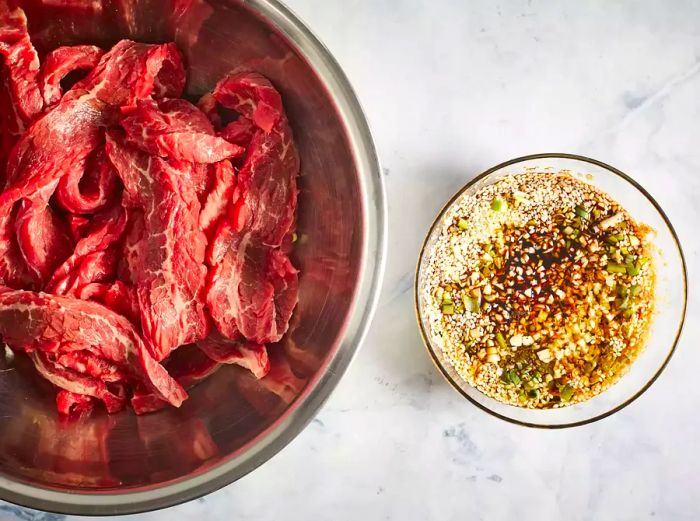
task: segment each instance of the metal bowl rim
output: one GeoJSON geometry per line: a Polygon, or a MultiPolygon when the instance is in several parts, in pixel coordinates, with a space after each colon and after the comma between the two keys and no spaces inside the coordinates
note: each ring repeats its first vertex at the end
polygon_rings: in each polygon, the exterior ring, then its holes
{"type": "Polygon", "coordinates": [[[313,418],[330,396],[355,356],[364,339],[377,306],[386,261],[387,233],[386,199],[380,164],[366,117],[348,78],[328,49],[290,9],[278,0],[239,0],[247,8],[257,14],[292,42],[317,75],[330,95],[343,124],[357,170],[361,191],[364,232],[358,286],[348,314],[349,322],[338,342],[339,347],[312,389],[294,402],[279,421],[272,425],[253,446],[232,458],[199,475],[144,491],[99,493],[83,492],[68,493],[25,484],[0,476],[0,499],[34,509],[72,515],[120,515],[146,512],[176,505],[206,495],[241,478],[274,456],[296,437],[313,418]]]}

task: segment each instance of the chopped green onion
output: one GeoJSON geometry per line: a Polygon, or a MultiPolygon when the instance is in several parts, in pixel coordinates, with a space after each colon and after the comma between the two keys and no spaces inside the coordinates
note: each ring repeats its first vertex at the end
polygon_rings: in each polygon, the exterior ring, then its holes
{"type": "Polygon", "coordinates": [[[445,314],[449,315],[454,314],[454,304],[450,303],[444,303],[442,306],[442,313],[445,314]]]}
{"type": "Polygon", "coordinates": [[[477,298],[469,296],[463,296],[463,302],[466,310],[472,313],[478,313],[480,308],[480,304],[477,298]]]}
{"type": "Polygon", "coordinates": [[[571,400],[574,391],[572,387],[568,385],[564,385],[561,389],[560,392],[560,396],[563,401],[568,402],[571,400]]]}
{"type": "Polygon", "coordinates": [[[502,349],[506,349],[507,345],[504,337],[501,332],[497,332],[495,338],[497,343],[502,349]]]}
{"type": "Polygon", "coordinates": [[[523,403],[527,401],[527,397],[525,393],[524,392],[520,392],[522,393],[519,393],[518,398],[519,402],[523,403]]]}
{"type": "Polygon", "coordinates": [[[597,219],[599,218],[601,214],[599,209],[595,208],[592,211],[592,213],[595,219],[597,219]]]}
{"type": "Polygon", "coordinates": [[[636,284],[635,284],[630,287],[630,291],[633,296],[636,296],[640,294],[642,290],[641,286],[636,284]]]}
{"type": "Polygon", "coordinates": [[[633,309],[629,308],[623,311],[623,316],[626,318],[630,318],[632,317],[634,312],[633,309]]]}
{"type": "Polygon", "coordinates": [[[619,274],[626,273],[627,270],[625,265],[620,264],[616,263],[608,263],[606,267],[606,270],[610,273],[617,273],[619,274]]]}
{"type": "Polygon", "coordinates": [[[572,245],[572,241],[570,239],[566,239],[565,244],[567,248],[570,248],[572,245]]]}
{"type": "Polygon", "coordinates": [[[630,262],[625,265],[626,270],[628,275],[633,276],[635,276],[639,274],[640,270],[639,266],[637,263],[636,265],[630,262]]]}
{"type": "Polygon", "coordinates": [[[619,241],[615,235],[609,235],[605,240],[607,243],[611,244],[615,244],[619,241]]]}
{"type": "Polygon", "coordinates": [[[622,285],[618,285],[617,290],[618,295],[622,298],[624,298],[628,296],[628,289],[626,286],[622,285]]]}
{"type": "Polygon", "coordinates": [[[576,205],[578,206],[575,207],[575,212],[577,216],[583,219],[588,219],[589,217],[589,213],[586,209],[581,206],[576,205]]]}
{"type": "Polygon", "coordinates": [[[537,386],[535,381],[533,380],[528,380],[524,382],[523,387],[528,391],[532,391],[530,390],[536,389],[537,386]]]}
{"type": "Polygon", "coordinates": [[[620,310],[625,310],[629,308],[629,299],[630,298],[626,297],[618,301],[616,301],[620,310]]]}
{"type": "Polygon", "coordinates": [[[506,204],[505,200],[499,198],[495,198],[492,200],[491,207],[493,211],[499,212],[503,209],[505,208],[506,204]]]}
{"type": "Polygon", "coordinates": [[[563,233],[568,236],[573,234],[575,230],[570,226],[566,226],[563,230],[563,233]]]}
{"type": "Polygon", "coordinates": [[[639,257],[638,262],[641,267],[649,262],[649,259],[645,257],[639,257]]]}
{"type": "Polygon", "coordinates": [[[458,222],[458,227],[462,230],[467,230],[468,228],[468,223],[465,219],[461,219],[461,217],[458,222]]]}
{"type": "Polygon", "coordinates": [[[539,394],[537,390],[535,388],[534,390],[530,390],[527,394],[529,398],[535,399],[537,398],[539,394]]]}
{"type": "Polygon", "coordinates": [[[444,292],[442,300],[443,302],[443,304],[448,303],[453,303],[453,300],[451,294],[447,292],[444,292]]]}
{"type": "Polygon", "coordinates": [[[510,383],[517,386],[521,383],[520,378],[516,372],[512,370],[508,370],[503,372],[500,379],[506,383],[510,383]]]}

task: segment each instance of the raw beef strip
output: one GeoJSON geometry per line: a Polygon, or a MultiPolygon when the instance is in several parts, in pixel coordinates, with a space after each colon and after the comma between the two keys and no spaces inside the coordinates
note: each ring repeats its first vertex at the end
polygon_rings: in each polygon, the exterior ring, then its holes
{"type": "Polygon", "coordinates": [[[271,132],[278,123],[285,118],[280,95],[268,79],[260,74],[252,72],[243,72],[229,75],[218,82],[213,93],[214,97],[222,106],[236,111],[255,123],[256,126],[266,132],[271,132]]]}
{"type": "Polygon", "coordinates": [[[128,378],[128,374],[120,369],[119,366],[104,359],[87,350],[78,350],[57,355],[56,363],[82,374],[85,374],[98,379],[104,382],[118,382],[128,378]]]}
{"type": "Polygon", "coordinates": [[[67,292],[83,259],[89,255],[105,251],[121,239],[126,228],[127,220],[127,211],[120,206],[114,206],[95,216],[90,224],[85,236],[78,241],[71,256],[59,267],[54,272],[45,289],[48,292],[61,295],[67,292]]]}
{"type": "Polygon", "coordinates": [[[89,156],[84,164],[79,164],[60,179],[56,194],[57,202],[65,209],[74,214],[91,214],[99,211],[113,201],[118,195],[118,179],[115,169],[109,161],[103,148],[99,148],[89,156]]]}
{"type": "Polygon", "coordinates": [[[100,143],[102,138],[99,126],[104,123],[103,107],[91,100],[74,99],[60,103],[57,107],[36,121],[15,145],[9,157],[7,165],[7,178],[5,190],[0,196],[0,218],[6,217],[14,203],[23,197],[27,197],[56,181],[75,164],[83,161],[100,143]]]}
{"type": "Polygon", "coordinates": [[[41,375],[57,387],[74,393],[91,396],[102,401],[110,414],[124,409],[127,397],[114,394],[103,381],[77,372],[64,367],[51,359],[50,355],[39,351],[32,351],[29,355],[37,370],[41,375]]]}
{"type": "Polygon", "coordinates": [[[217,105],[218,102],[212,93],[206,93],[201,97],[197,103],[198,108],[206,115],[214,127],[220,128],[222,123],[221,118],[218,112],[217,105]]]}
{"type": "Polygon", "coordinates": [[[49,107],[58,103],[63,95],[63,91],[60,82],[70,73],[77,70],[90,70],[95,67],[105,52],[98,47],[89,45],[62,46],[49,53],[44,60],[41,70],[41,89],[45,106],[49,107]]]}
{"type": "Polygon", "coordinates": [[[90,224],[90,218],[84,216],[69,214],[65,218],[69,228],[72,239],[76,243],[85,236],[90,224]]]}
{"type": "Polygon", "coordinates": [[[259,379],[248,377],[237,378],[235,382],[241,394],[261,415],[266,416],[277,413],[280,409],[280,405],[288,405],[300,395],[308,379],[297,377],[292,370],[286,357],[278,351],[270,354],[270,370],[266,377],[259,379]]]}
{"type": "Polygon", "coordinates": [[[252,122],[248,118],[241,116],[236,120],[228,124],[224,129],[220,131],[219,135],[228,141],[237,145],[247,148],[251,141],[254,134],[255,128],[252,122]]]}
{"type": "Polygon", "coordinates": [[[12,215],[5,218],[0,218],[0,283],[15,288],[38,289],[41,283],[36,273],[29,269],[24,260],[15,236],[12,215]]]}
{"type": "MultiPolygon", "coordinates": [[[[157,393],[164,400],[178,408],[187,395],[183,388],[151,357],[133,326],[128,320],[99,304],[75,299],[27,291],[3,289],[0,293],[0,336],[5,343],[13,347],[30,353],[36,353],[44,349],[44,345],[78,344],[114,363],[157,393]]],[[[69,370],[61,371],[49,360],[42,357],[34,357],[35,364],[39,362],[46,373],[55,376],[54,384],[69,391],[95,396],[92,392],[82,391],[73,386],[62,385],[56,381],[65,383],[73,380],[73,373],[82,379],[86,377],[69,370]]]]}
{"type": "Polygon", "coordinates": [[[255,243],[249,235],[241,237],[230,231],[219,229],[213,244],[216,250],[216,243],[229,245],[220,262],[214,262],[210,274],[207,298],[208,308],[220,332],[228,338],[235,339],[241,334],[250,341],[262,344],[279,341],[287,330],[289,320],[297,301],[298,283],[298,273],[284,253],[277,249],[272,249],[255,243]]]}
{"type": "Polygon", "coordinates": [[[68,100],[82,96],[86,93],[107,105],[120,107],[134,105],[137,100],[146,98],[151,95],[162,97],[180,97],[184,88],[185,80],[185,73],[181,55],[174,44],[155,45],[138,43],[128,40],[122,40],[103,56],[95,68],[82,80],[76,83],[63,98],[68,100]]]}
{"type": "Polygon", "coordinates": [[[176,95],[180,94],[184,85],[184,70],[179,52],[173,44],[157,45],[138,44],[125,40],[120,42],[104,55],[96,67],[67,93],[56,107],[37,122],[22,139],[8,162],[8,180],[12,183],[0,197],[0,207],[38,189],[65,172],[66,168],[83,160],[93,151],[101,140],[100,126],[105,125],[112,116],[108,106],[121,106],[147,96],[157,90],[176,95]]]}
{"type": "Polygon", "coordinates": [[[258,129],[252,136],[243,165],[239,173],[238,182],[231,218],[237,231],[241,233],[250,232],[258,240],[269,246],[279,246],[293,224],[297,200],[296,179],[299,173],[299,157],[292,138],[292,134],[283,111],[279,94],[267,79],[255,72],[229,75],[219,82],[214,91],[214,96],[224,107],[235,110],[254,123],[258,129]]]}
{"type": "Polygon", "coordinates": [[[184,72],[179,54],[173,44],[161,45],[136,44],[129,41],[122,41],[106,54],[88,76],[70,89],[55,108],[36,121],[15,146],[8,160],[5,191],[0,196],[0,220],[9,213],[9,208],[14,202],[35,192],[61,177],[74,165],[82,162],[101,143],[102,135],[100,128],[108,123],[113,114],[108,105],[120,106],[149,95],[157,88],[169,92],[176,92],[184,83],[184,72]],[[166,70],[165,79],[158,74],[166,70]]]}
{"type": "Polygon", "coordinates": [[[11,251],[10,214],[14,202],[45,188],[68,171],[72,165],[81,163],[102,141],[101,126],[106,124],[111,115],[106,104],[119,105],[147,96],[157,90],[178,96],[184,84],[184,71],[179,53],[173,44],[149,45],[122,41],[103,57],[96,68],[83,80],[79,82],[65,95],[57,106],[35,122],[15,145],[7,162],[5,191],[0,195],[0,281],[13,285],[26,278],[16,263],[16,252],[11,251]]]}
{"type": "Polygon", "coordinates": [[[267,350],[264,345],[256,344],[249,342],[242,338],[239,340],[231,340],[221,335],[218,331],[214,331],[209,337],[197,343],[198,348],[204,352],[209,358],[217,362],[225,364],[233,364],[241,366],[249,370],[257,378],[262,378],[269,372],[269,362],[267,350]]]}
{"type": "Polygon", "coordinates": [[[211,166],[214,170],[213,185],[207,196],[206,200],[199,217],[199,228],[209,237],[221,218],[225,217],[227,209],[229,205],[235,188],[236,180],[235,173],[230,161],[226,160],[211,166]]]}
{"type": "MultiPolygon", "coordinates": [[[[164,362],[166,369],[173,378],[186,389],[191,388],[217,371],[221,365],[207,356],[193,345],[187,345],[174,352],[170,358],[164,362]]],[[[137,388],[132,398],[131,403],[137,415],[159,410],[168,405],[149,389],[137,388]]]]}
{"type": "Polygon", "coordinates": [[[121,124],[126,132],[128,142],[151,154],[198,163],[213,163],[242,154],[243,149],[215,135],[213,127],[205,115],[197,107],[183,99],[156,100],[138,101],[135,108],[122,119],[121,124]]]}
{"type": "Polygon", "coordinates": [[[251,233],[256,239],[269,246],[279,246],[294,223],[297,200],[296,178],[299,172],[299,159],[288,126],[284,125],[268,133],[260,131],[255,133],[248,149],[244,163],[238,175],[237,186],[231,218],[238,233],[251,233]]]}
{"type": "Polygon", "coordinates": [[[92,300],[101,303],[113,311],[129,319],[134,324],[139,325],[139,310],[137,298],[134,288],[119,280],[117,280],[111,284],[95,282],[83,285],[76,294],[76,297],[85,300],[92,300]]]}
{"type": "Polygon", "coordinates": [[[70,237],[70,233],[65,224],[48,205],[48,201],[52,194],[57,182],[53,182],[26,199],[22,200],[15,220],[15,229],[19,248],[27,265],[44,284],[49,279],[57,267],[70,256],[73,245],[70,237]]]}
{"type": "Polygon", "coordinates": [[[56,395],[56,401],[57,409],[60,415],[64,416],[87,417],[92,411],[95,404],[95,399],[90,396],[75,393],[61,389],[56,395]]]}
{"type": "Polygon", "coordinates": [[[131,280],[136,289],[141,313],[142,332],[153,357],[160,361],[178,346],[205,338],[210,331],[204,307],[204,296],[206,269],[204,265],[206,238],[198,227],[200,204],[189,177],[190,163],[167,161],[157,157],[151,157],[125,144],[120,136],[110,133],[107,140],[107,152],[124,184],[128,203],[142,210],[142,217],[135,222],[127,237],[125,257],[131,280]]]}
{"type": "Polygon", "coordinates": [[[114,279],[117,271],[117,259],[118,253],[117,248],[111,247],[106,250],[93,252],[83,256],[67,278],[63,280],[53,289],[52,293],[67,296],[79,297],[82,293],[83,288],[89,284],[106,282],[114,279]]]}
{"type": "Polygon", "coordinates": [[[4,71],[7,77],[7,83],[15,112],[19,119],[20,131],[24,130],[43,110],[43,102],[38,81],[40,65],[39,59],[27,33],[27,21],[23,12],[18,9],[11,12],[0,12],[0,56],[4,57],[4,71]]]}

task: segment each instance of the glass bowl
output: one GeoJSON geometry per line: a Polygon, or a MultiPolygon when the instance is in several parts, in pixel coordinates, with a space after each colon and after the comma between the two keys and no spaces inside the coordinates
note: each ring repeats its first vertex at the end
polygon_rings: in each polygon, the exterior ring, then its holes
{"type": "Polygon", "coordinates": [[[566,154],[541,154],[514,159],[491,168],[468,183],[443,208],[432,225],[421,250],[416,279],[416,309],[420,330],[429,353],[437,367],[449,383],[466,398],[483,410],[501,419],[524,426],[546,428],[561,428],[581,425],[602,419],[622,409],[644,393],[662,372],[673,354],[683,326],[686,310],[687,288],[686,265],[676,232],[664,212],[649,193],[629,176],[611,166],[589,158],[566,154]],[[506,404],[487,396],[466,382],[444,357],[441,349],[432,342],[429,323],[422,311],[424,307],[423,289],[425,282],[425,269],[429,262],[430,253],[440,233],[442,222],[448,210],[464,196],[469,196],[507,176],[518,175],[533,171],[556,173],[563,169],[607,193],[620,204],[639,222],[650,226],[655,232],[652,241],[655,246],[653,254],[656,271],[656,307],[648,340],[644,349],[619,381],[598,395],[584,402],[555,409],[530,409],[506,404]]]}

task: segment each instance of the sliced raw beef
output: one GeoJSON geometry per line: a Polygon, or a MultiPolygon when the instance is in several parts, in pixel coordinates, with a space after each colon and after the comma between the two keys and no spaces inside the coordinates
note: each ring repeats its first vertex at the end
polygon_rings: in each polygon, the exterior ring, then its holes
{"type": "Polygon", "coordinates": [[[12,215],[4,218],[0,218],[0,283],[15,288],[38,289],[41,283],[36,273],[29,269],[25,261],[20,250],[14,230],[12,215]]]}
{"type": "Polygon", "coordinates": [[[117,271],[118,257],[118,251],[116,247],[111,247],[103,251],[97,251],[83,256],[68,277],[60,282],[53,293],[68,296],[78,297],[83,293],[83,288],[94,283],[105,283],[114,280],[117,271]]]}
{"type": "Polygon", "coordinates": [[[87,157],[85,163],[78,164],[61,178],[56,193],[57,202],[65,209],[73,214],[93,214],[99,211],[116,199],[119,195],[118,184],[118,177],[103,148],[98,148],[94,153],[87,157]]]}
{"type": "Polygon", "coordinates": [[[95,403],[95,399],[91,396],[75,393],[61,389],[56,395],[56,403],[59,414],[64,416],[79,417],[88,416],[93,410],[95,403]]]}
{"type": "Polygon", "coordinates": [[[188,175],[191,165],[181,162],[169,162],[157,157],[152,157],[127,145],[117,134],[109,134],[107,142],[107,152],[124,184],[129,204],[141,209],[142,218],[132,229],[127,238],[125,257],[131,280],[136,289],[141,313],[141,326],[144,337],[153,357],[160,361],[179,345],[199,341],[208,335],[209,326],[204,307],[204,295],[206,270],[204,263],[206,239],[198,227],[200,205],[188,175]]]}
{"type": "Polygon", "coordinates": [[[63,96],[63,92],[60,81],[70,73],[79,70],[91,70],[96,66],[105,52],[98,47],[89,45],[59,47],[49,53],[44,60],[41,70],[41,89],[45,106],[49,107],[58,103],[63,96]]]}
{"type": "MultiPolygon", "coordinates": [[[[87,257],[107,251],[114,245],[120,241],[125,231],[127,223],[127,211],[120,206],[114,206],[95,217],[89,225],[85,236],[78,241],[71,256],[55,271],[46,286],[46,291],[54,294],[65,295],[78,275],[83,261],[87,257]]],[[[88,280],[95,277],[87,277],[83,273],[82,280],[88,280]]],[[[116,256],[116,252],[111,255],[116,256]]]]}
{"type": "Polygon", "coordinates": [[[133,103],[157,90],[177,95],[184,84],[184,71],[179,53],[173,44],[157,45],[137,44],[126,40],[117,44],[112,50],[105,54],[90,74],[74,86],[61,100],[55,108],[36,121],[15,146],[8,160],[7,169],[7,182],[4,192],[0,196],[0,220],[7,217],[14,202],[45,187],[68,172],[71,166],[82,162],[102,141],[101,127],[107,124],[114,116],[110,106],[120,106],[133,103]]]}
{"type": "Polygon", "coordinates": [[[135,107],[122,119],[121,124],[126,131],[127,141],[144,151],[154,155],[198,163],[214,163],[242,154],[243,149],[215,135],[213,127],[205,115],[197,107],[182,99],[138,101],[135,107]]]}
{"type": "Polygon", "coordinates": [[[124,408],[126,401],[126,397],[115,394],[109,388],[106,383],[99,379],[76,372],[61,365],[53,360],[51,356],[40,351],[31,351],[29,355],[39,373],[57,387],[70,392],[94,397],[102,401],[109,413],[117,412],[124,408]]]}
{"type": "Polygon", "coordinates": [[[132,323],[137,325],[140,323],[138,302],[135,289],[119,279],[112,283],[105,283],[93,282],[82,286],[77,293],[75,297],[85,300],[91,300],[101,303],[113,311],[129,319],[132,323]]]}
{"type": "Polygon", "coordinates": [[[245,72],[227,76],[218,82],[213,93],[214,98],[223,106],[236,111],[250,120],[259,128],[266,132],[271,132],[277,124],[286,119],[284,115],[281,98],[278,92],[266,77],[254,72],[245,72]]]}
{"type": "Polygon", "coordinates": [[[44,284],[50,278],[56,268],[70,256],[73,246],[70,236],[70,232],[66,225],[48,205],[48,201],[52,194],[57,182],[48,185],[31,196],[21,201],[14,224],[19,248],[27,265],[44,284]]]}
{"type": "Polygon", "coordinates": [[[237,190],[232,212],[232,222],[239,233],[251,232],[256,239],[269,246],[279,246],[294,223],[297,199],[296,179],[299,173],[299,159],[289,126],[282,110],[280,96],[268,80],[256,73],[243,73],[229,76],[218,82],[213,95],[224,107],[235,110],[254,123],[258,130],[252,136],[243,165],[239,173],[237,190]]]}
{"type": "Polygon", "coordinates": [[[198,348],[204,352],[210,359],[218,363],[238,365],[247,369],[257,378],[263,378],[269,371],[269,360],[267,350],[264,345],[256,344],[246,341],[243,337],[239,340],[231,340],[221,335],[218,331],[214,331],[209,337],[197,343],[198,348]]]}
{"type": "Polygon", "coordinates": [[[117,382],[122,381],[128,378],[128,374],[122,370],[119,366],[104,359],[87,350],[78,350],[64,353],[59,355],[56,360],[60,365],[73,370],[79,373],[88,375],[106,382],[117,382]]]}
{"type": "Polygon", "coordinates": [[[28,34],[26,18],[21,10],[0,12],[0,57],[4,57],[4,72],[19,130],[23,131],[43,110],[43,101],[38,82],[40,66],[39,59],[28,34]]]}
{"type": "Polygon", "coordinates": [[[214,170],[213,181],[213,185],[207,196],[199,217],[199,227],[207,236],[211,236],[211,234],[221,219],[226,217],[226,213],[233,195],[236,183],[236,178],[235,173],[230,161],[223,161],[211,166],[214,170]]]}
{"type": "Polygon", "coordinates": [[[219,135],[223,138],[230,142],[245,148],[249,146],[255,132],[255,128],[252,122],[248,118],[241,116],[236,120],[228,124],[224,129],[220,131],[219,135]]]}
{"type": "MultiPolygon", "coordinates": [[[[287,331],[298,293],[298,273],[289,260],[295,223],[299,159],[279,93],[265,77],[251,72],[228,75],[195,105],[181,98],[187,78],[181,54],[174,44],[145,44],[123,39],[106,52],[90,44],[51,48],[41,61],[30,39],[25,13],[0,0],[0,342],[29,357],[39,374],[55,385],[58,413],[73,418],[87,415],[101,402],[110,413],[130,404],[138,415],[170,405],[179,406],[187,396],[185,389],[206,378],[224,364],[240,365],[264,381],[271,363],[266,344],[278,342],[287,331]]],[[[58,15],[61,7],[107,18],[135,30],[143,24],[134,16],[133,1],[115,0],[110,7],[101,0],[48,0],[30,5],[32,17],[47,6],[58,15]]],[[[203,1],[177,0],[172,16],[163,18],[162,26],[175,30],[173,21],[197,25],[212,11],[203,1]]],[[[194,426],[191,450],[216,453],[216,447],[202,424],[194,426]]],[[[41,33],[43,43],[60,39],[39,20],[31,26],[41,33]]],[[[270,383],[280,393],[289,386],[270,383]]]]}
{"type": "Polygon", "coordinates": [[[62,100],[68,100],[88,94],[105,104],[118,107],[133,106],[137,100],[146,98],[151,95],[159,97],[181,97],[186,78],[181,56],[174,44],[155,45],[138,43],[128,40],[122,40],[103,56],[96,67],[82,80],[75,84],[62,100]]]}
{"type": "Polygon", "coordinates": [[[206,115],[214,127],[220,128],[222,123],[220,114],[218,114],[217,101],[212,93],[207,93],[200,98],[197,104],[198,108],[206,115]]]}
{"type": "Polygon", "coordinates": [[[256,244],[249,235],[241,237],[232,232],[220,231],[214,242],[230,244],[224,256],[210,271],[210,278],[207,298],[208,308],[220,332],[229,338],[236,339],[241,334],[250,341],[262,344],[279,341],[286,331],[291,314],[297,302],[298,284],[298,273],[284,254],[279,250],[256,244]]]}
{"type": "MultiPolygon", "coordinates": [[[[41,354],[46,344],[53,346],[67,344],[78,344],[107,360],[114,363],[157,393],[164,400],[178,407],[187,396],[183,388],[151,357],[136,331],[128,320],[99,304],[76,299],[26,291],[6,289],[0,292],[0,336],[4,342],[13,348],[31,353],[41,354]]],[[[72,384],[75,380],[73,373],[81,378],[88,378],[62,367],[44,356],[37,356],[34,361],[42,366],[40,373],[53,375],[51,381],[57,386],[70,391],[97,397],[93,388],[81,389],[72,384]]]]}
{"type": "Polygon", "coordinates": [[[299,159],[287,126],[269,133],[259,131],[255,133],[248,149],[244,163],[238,175],[237,188],[231,218],[237,231],[241,233],[250,233],[257,240],[269,246],[279,246],[294,223],[297,200],[296,178],[299,172],[299,159]]]}
{"type": "Polygon", "coordinates": [[[259,379],[241,377],[236,379],[235,383],[243,396],[259,414],[265,416],[277,414],[281,406],[289,404],[300,395],[308,379],[298,377],[292,370],[286,357],[281,353],[271,353],[270,360],[270,370],[266,377],[259,379]]]}
{"type": "MultiPolygon", "coordinates": [[[[185,389],[190,389],[203,380],[210,376],[220,368],[221,364],[208,357],[193,345],[187,345],[177,350],[165,363],[166,368],[173,378],[185,389]]],[[[131,404],[136,414],[143,414],[159,410],[168,405],[159,396],[146,388],[137,388],[131,400],[131,404]]]]}

